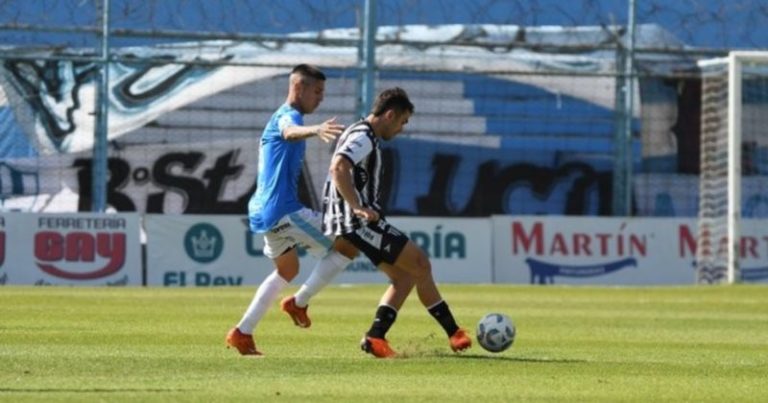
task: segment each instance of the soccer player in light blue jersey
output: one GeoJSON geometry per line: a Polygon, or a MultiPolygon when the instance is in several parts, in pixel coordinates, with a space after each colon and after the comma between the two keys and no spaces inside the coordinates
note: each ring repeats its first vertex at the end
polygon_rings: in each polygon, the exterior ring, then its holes
{"type": "Polygon", "coordinates": [[[304,159],[307,138],[316,137],[327,143],[335,140],[345,127],[332,118],[318,125],[304,126],[303,116],[314,112],[323,99],[326,77],[316,66],[302,64],[293,68],[289,78],[289,91],[286,101],[272,116],[265,128],[260,141],[257,187],[248,204],[250,227],[251,231],[264,234],[264,255],[273,260],[275,270],[262,282],[238,325],[230,330],[226,338],[227,345],[235,348],[243,355],[261,355],[254,342],[253,333],[257,325],[279,294],[298,274],[299,268],[298,247],[302,247],[320,259],[307,281],[295,295],[285,298],[281,303],[282,310],[289,314],[297,326],[308,327],[312,324],[307,314],[308,300],[329,283],[357,254],[357,249],[344,239],[324,236],[321,228],[322,214],[304,206],[298,199],[298,182],[304,159]]]}

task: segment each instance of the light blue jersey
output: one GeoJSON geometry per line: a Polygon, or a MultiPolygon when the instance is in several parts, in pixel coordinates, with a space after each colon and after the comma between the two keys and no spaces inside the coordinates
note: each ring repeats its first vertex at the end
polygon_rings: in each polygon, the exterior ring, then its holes
{"type": "Polygon", "coordinates": [[[298,199],[298,181],[301,171],[304,158],[306,145],[304,140],[289,142],[283,138],[282,133],[287,127],[303,125],[303,116],[299,111],[285,103],[274,113],[265,128],[260,143],[258,169],[257,189],[250,199],[248,208],[249,214],[250,227],[253,232],[263,233],[269,231],[281,218],[304,207],[298,199]]]}

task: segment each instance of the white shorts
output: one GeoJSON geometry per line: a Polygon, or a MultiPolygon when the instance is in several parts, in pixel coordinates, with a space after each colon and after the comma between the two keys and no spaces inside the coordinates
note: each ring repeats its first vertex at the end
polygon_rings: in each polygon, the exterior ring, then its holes
{"type": "Polygon", "coordinates": [[[332,246],[335,237],[324,236],[322,229],[322,214],[306,207],[285,216],[274,225],[269,231],[264,234],[264,255],[271,259],[278,257],[294,246],[304,248],[312,255],[319,258],[325,255],[332,246]]]}

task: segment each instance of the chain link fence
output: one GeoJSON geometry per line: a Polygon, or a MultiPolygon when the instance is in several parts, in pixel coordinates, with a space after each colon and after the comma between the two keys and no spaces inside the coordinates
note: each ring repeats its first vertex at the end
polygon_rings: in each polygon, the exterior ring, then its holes
{"type": "MultiPolygon", "coordinates": [[[[573,2],[525,1],[379,2],[378,13],[376,90],[396,85],[407,89],[416,106],[416,113],[399,139],[386,145],[388,210],[396,215],[483,216],[494,214],[610,215],[621,73],[620,65],[626,42],[625,5],[587,0],[573,2]]],[[[353,28],[361,18],[362,2],[279,2],[230,1],[224,5],[202,1],[156,2],[112,2],[107,203],[110,210],[152,213],[186,213],[243,214],[255,184],[259,137],[270,115],[285,100],[288,73],[293,65],[306,62],[320,65],[328,75],[325,101],[306,121],[311,125],[334,116],[347,125],[357,120],[359,29],[353,28]]],[[[3,47],[0,80],[0,209],[28,211],[88,211],[91,206],[91,166],[99,66],[97,54],[101,2],[49,1],[41,14],[29,3],[9,1],[0,10],[7,41],[27,44],[3,47]]],[[[632,118],[633,214],[644,216],[696,216],[697,208],[701,82],[696,60],[723,54],[728,46],[759,47],[764,35],[757,27],[766,17],[766,6],[758,2],[737,1],[712,13],[719,1],[651,2],[638,3],[635,107],[632,118]],[[729,33],[712,36],[726,42],[700,43],[707,30],[729,33]],[[672,30],[660,23],[675,20],[672,30]]],[[[329,145],[310,139],[300,192],[307,204],[316,206],[331,154],[329,145]]]]}

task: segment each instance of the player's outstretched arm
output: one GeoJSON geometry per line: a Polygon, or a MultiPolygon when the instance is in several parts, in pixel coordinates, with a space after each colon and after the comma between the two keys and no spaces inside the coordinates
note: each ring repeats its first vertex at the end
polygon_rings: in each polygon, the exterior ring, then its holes
{"type": "Polygon", "coordinates": [[[336,122],[336,116],[317,125],[307,126],[290,126],[284,129],[282,133],[284,139],[288,141],[296,141],[305,139],[314,136],[316,136],[326,143],[333,141],[343,132],[344,126],[336,122]]]}

